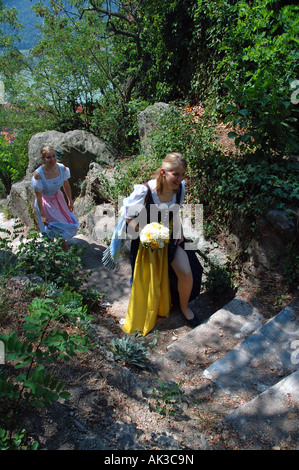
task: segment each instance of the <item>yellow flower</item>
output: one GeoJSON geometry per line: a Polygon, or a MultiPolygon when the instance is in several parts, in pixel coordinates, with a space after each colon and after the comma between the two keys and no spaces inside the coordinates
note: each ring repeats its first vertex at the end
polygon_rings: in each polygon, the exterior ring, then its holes
{"type": "Polygon", "coordinates": [[[146,238],[148,241],[152,240],[152,234],[149,232],[146,233],[146,238]]]}

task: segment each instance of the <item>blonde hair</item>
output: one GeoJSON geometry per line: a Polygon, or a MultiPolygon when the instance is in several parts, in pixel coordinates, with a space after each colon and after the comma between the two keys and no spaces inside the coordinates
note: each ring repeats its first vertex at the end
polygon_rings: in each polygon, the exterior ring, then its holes
{"type": "Polygon", "coordinates": [[[54,151],[56,155],[56,152],[53,146],[49,145],[46,145],[42,148],[41,155],[42,158],[46,156],[46,154],[50,151],[54,151]]]}
{"type": "Polygon", "coordinates": [[[187,163],[185,159],[182,155],[181,153],[176,152],[172,152],[168,154],[167,154],[165,158],[163,159],[161,167],[157,171],[156,169],[155,175],[157,182],[157,191],[160,195],[163,191],[163,175],[161,171],[161,169],[163,169],[167,171],[172,171],[180,167],[187,169],[187,163]]]}

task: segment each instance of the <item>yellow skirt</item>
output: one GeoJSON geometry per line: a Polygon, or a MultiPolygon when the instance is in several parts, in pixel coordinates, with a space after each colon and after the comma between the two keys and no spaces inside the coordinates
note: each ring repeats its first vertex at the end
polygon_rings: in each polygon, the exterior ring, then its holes
{"type": "Polygon", "coordinates": [[[153,250],[145,247],[140,244],[137,255],[135,264],[131,294],[123,330],[130,334],[134,334],[136,330],[144,336],[150,332],[154,327],[156,323],[157,316],[168,317],[170,309],[171,303],[168,269],[168,245],[162,249],[153,250]]]}

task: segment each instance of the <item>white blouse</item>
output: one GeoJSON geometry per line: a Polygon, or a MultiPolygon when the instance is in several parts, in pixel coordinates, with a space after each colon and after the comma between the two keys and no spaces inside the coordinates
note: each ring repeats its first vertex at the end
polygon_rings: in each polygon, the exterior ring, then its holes
{"type": "MultiPolygon", "coordinates": [[[[133,191],[127,198],[123,199],[123,206],[125,210],[125,214],[124,215],[126,219],[132,219],[137,216],[144,206],[145,198],[148,192],[148,188],[143,184],[136,184],[133,191]]],[[[147,182],[150,188],[154,204],[161,208],[165,209],[165,208],[169,209],[176,204],[176,194],[174,194],[172,200],[168,202],[164,202],[160,201],[157,191],[156,184],[156,179],[154,179],[147,182]]],[[[182,184],[181,198],[179,205],[181,206],[185,196],[185,182],[183,179],[182,184]]]]}
{"type": "Polygon", "coordinates": [[[45,195],[54,195],[61,187],[66,180],[70,178],[70,171],[68,167],[64,167],[62,164],[58,164],[60,172],[59,171],[59,176],[51,179],[46,179],[41,166],[37,168],[36,172],[37,171],[41,177],[41,179],[37,179],[32,175],[31,181],[31,185],[32,189],[36,192],[41,192],[45,195]]]}

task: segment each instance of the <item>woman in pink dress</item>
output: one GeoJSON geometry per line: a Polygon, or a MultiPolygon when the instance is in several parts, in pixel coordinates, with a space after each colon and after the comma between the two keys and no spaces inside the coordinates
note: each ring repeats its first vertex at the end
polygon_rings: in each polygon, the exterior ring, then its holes
{"type": "Polygon", "coordinates": [[[31,180],[31,185],[36,195],[35,206],[39,222],[41,233],[48,235],[53,238],[59,236],[63,239],[63,250],[68,251],[66,240],[71,238],[78,232],[78,222],[73,213],[73,203],[70,185],[68,180],[70,177],[70,170],[62,164],[58,163],[54,147],[46,146],[42,150],[41,158],[43,164],[35,170],[31,180]],[[68,202],[68,205],[61,189],[62,186],[68,202]]]}

